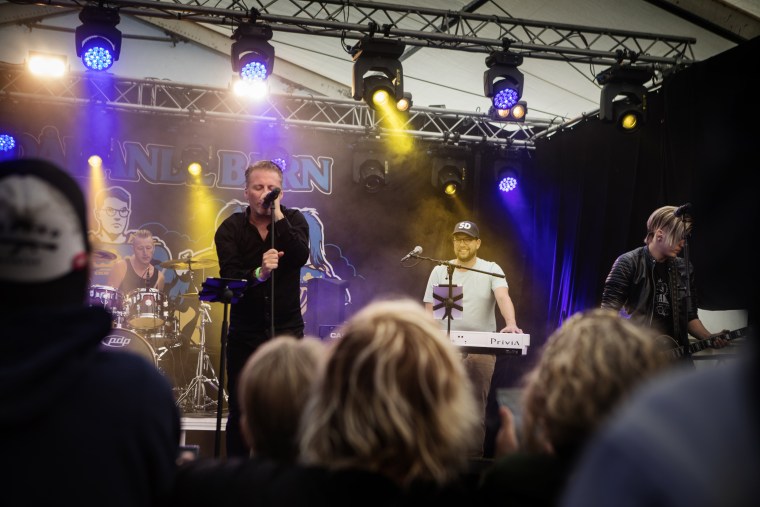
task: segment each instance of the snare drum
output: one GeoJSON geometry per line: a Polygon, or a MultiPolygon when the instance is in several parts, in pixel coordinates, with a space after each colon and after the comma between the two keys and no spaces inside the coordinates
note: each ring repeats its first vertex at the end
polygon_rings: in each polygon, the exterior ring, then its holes
{"type": "Polygon", "coordinates": [[[142,356],[155,366],[158,367],[156,354],[152,346],[143,338],[134,332],[121,328],[114,328],[101,340],[101,344],[110,350],[131,352],[142,356]]]}
{"type": "Polygon", "coordinates": [[[125,310],[127,322],[133,329],[154,329],[163,325],[168,317],[168,302],[164,295],[158,290],[154,288],[146,289],[135,289],[127,295],[125,310]]]}
{"type": "Polygon", "coordinates": [[[91,285],[88,292],[88,296],[89,306],[102,306],[111,313],[114,322],[119,328],[122,319],[123,299],[122,293],[114,287],[102,285],[91,285]]]}
{"type": "Polygon", "coordinates": [[[165,324],[156,328],[150,329],[138,330],[139,334],[148,341],[151,345],[157,349],[164,347],[168,348],[179,343],[179,333],[177,319],[175,318],[168,318],[165,324]]]}

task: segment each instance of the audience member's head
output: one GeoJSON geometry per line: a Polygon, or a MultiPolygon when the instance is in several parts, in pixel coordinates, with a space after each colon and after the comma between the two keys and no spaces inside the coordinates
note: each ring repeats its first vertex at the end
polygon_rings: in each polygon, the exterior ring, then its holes
{"type": "Polygon", "coordinates": [[[11,297],[6,300],[8,304],[18,307],[32,307],[58,305],[83,305],[88,285],[90,246],[87,237],[86,206],[82,191],[71,177],[52,163],[37,159],[18,159],[0,163],[0,290],[11,297]]]}
{"type": "Polygon", "coordinates": [[[627,395],[640,383],[670,364],[669,356],[663,353],[650,329],[640,327],[609,310],[594,309],[573,315],[551,335],[543,349],[538,363],[526,377],[523,399],[523,431],[527,450],[540,451],[549,450],[563,456],[573,458],[589,437],[627,395]]]}
{"type": "Polygon", "coordinates": [[[253,454],[285,462],[294,462],[298,453],[297,435],[299,422],[312,384],[319,372],[326,350],[325,344],[317,339],[307,337],[299,340],[288,336],[280,336],[262,344],[247,361],[240,378],[239,402],[242,409],[241,429],[253,454]]]}
{"type": "Polygon", "coordinates": [[[302,427],[301,451],[303,462],[334,468],[357,468],[385,475],[404,487],[416,481],[443,484],[467,469],[467,452],[479,423],[470,383],[459,355],[434,321],[416,301],[404,299],[395,301],[379,301],[370,304],[350,318],[341,329],[342,335],[331,347],[323,374],[316,383],[304,415],[302,427]]]}
{"type": "Polygon", "coordinates": [[[4,353],[0,357],[0,427],[13,438],[3,440],[3,458],[14,464],[6,481],[15,487],[2,489],[4,505],[50,505],[59,503],[62,493],[72,505],[163,505],[175,476],[180,437],[180,417],[170,382],[157,368],[139,355],[102,346],[111,329],[111,317],[104,308],[89,307],[84,303],[88,285],[90,248],[87,237],[86,208],[81,188],[63,169],[43,160],[20,159],[0,164],[0,291],[13,310],[2,314],[6,332],[3,336],[4,353]],[[76,487],[85,476],[89,482],[83,487],[76,487]],[[39,487],[43,477],[46,487],[39,487]]]}

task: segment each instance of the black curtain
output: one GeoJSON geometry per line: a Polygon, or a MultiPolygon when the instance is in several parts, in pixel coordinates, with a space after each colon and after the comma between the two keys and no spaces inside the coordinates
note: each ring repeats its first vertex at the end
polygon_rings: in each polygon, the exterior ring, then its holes
{"type": "Polygon", "coordinates": [[[696,225],[690,244],[690,259],[698,270],[696,294],[701,308],[717,310],[750,308],[756,291],[748,287],[753,261],[747,253],[757,218],[757,159],[758,78],[750,75],[760,55],[760,37],[730,50],[671,75],[657,91],[648,94],[647,122],[635,133],[625,133],[595,117],[536,142],[536,165],[543,191],[537,198],[536,237],[533,256],[551,260],[535,274],[549,290],[544,306],[548,333],[570,314],[599,304],[604,279],[617,255],[643,244],[646,219],[652,211],[661,205],[691,203],[696,225]]]}

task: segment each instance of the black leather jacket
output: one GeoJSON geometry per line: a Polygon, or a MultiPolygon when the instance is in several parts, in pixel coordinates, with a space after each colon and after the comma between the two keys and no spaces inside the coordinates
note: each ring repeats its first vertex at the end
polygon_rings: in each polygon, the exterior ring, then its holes
{"type": "MultiPolygon", "coordinates": [[[[630,318],[648,326],[652,325],[654,306],[654,270],[656,262],[646,245],[620,255],[613,264],[604,284],[601,306],[619,311],[622,307],[630,318]]],[[[666,261],[671,277],[670,289],[672,302],[679,302],[679,308],[683,310],[683,303],[686,299],[686,264],[683,258],[677,257],[666,261]]],[[[681,319],[681,324],[675,321],[676,315],[682,313],[674,308],[674,325],[679,343],[688,338],[686,334],[686,323],[698,317],[693,265],[689,267],[689,287],[691,296],[686,319],[681,319]]]]}

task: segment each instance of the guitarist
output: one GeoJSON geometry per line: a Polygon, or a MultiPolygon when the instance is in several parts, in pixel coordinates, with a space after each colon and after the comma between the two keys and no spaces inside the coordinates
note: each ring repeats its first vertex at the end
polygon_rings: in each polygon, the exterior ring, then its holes
{"type": "Polygon", "coordinates": [[[621,255],[615,260],[604,284],[601,306],[618,311],[622,310],[634,321],[656,329],[662,334],[673,338],[686,360],[691,361],[689,349],[688,333],[700,340],[711,340],[711,347],[722,348],[729,342],[721,337],[727,330],[716,333],[709,332],[698,317],[693,267],[689,262],[687,279],[686,259],[679,256],[691,232],[693,221],[688,212],[688,205],[680,206],[663,206],[652,212],[647,221],[647,232],[642,246],[621,255]]]}

